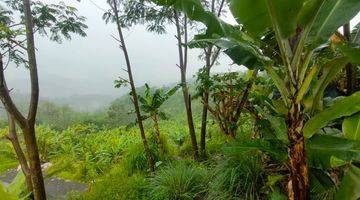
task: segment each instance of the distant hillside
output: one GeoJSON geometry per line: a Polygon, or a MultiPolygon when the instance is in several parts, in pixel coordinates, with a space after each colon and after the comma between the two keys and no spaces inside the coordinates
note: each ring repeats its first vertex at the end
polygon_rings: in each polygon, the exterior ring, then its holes
{"type": "MultiPolygon", "coordinates": [[[[125,94],[116,99],[114,97],[101,95],[75,95],[64,98],[40,98],[37,121],[39,123],[49,124],[59,129],[65,128],[66,127],[73,123],[98,123],[110,126],[118,126],[127,125],[135,121],[135,116],[133,112],[134,108],[129,95],[129,91],[125,94]]],[[[186,118],[185,109],[181,88],[161,107],[161,110],[165,112],[170,119],[175,119],[178,121],[186,123],[186,118]]],[[[21,112],[26,113],[28,107],[29,95],[13,92],[13,98],[16,104],[19,108],[21,112]]],[[[201,104],[199,99],[192,100],[192,108],[195,119],[199,119],[201,115],[201,104]]],[[[0,109],[0,121],[6,122],[6,114],[4,109],[0,109]]],[[[137,88],[138,95],[144,94],[145,88],[144,86],[137,88]]],[[[176,84],[173,84],[161,87],[166,91],[173,87],[176,84]]],[[[194,93],[194,83],[190,83],[190,90],[193,95],[194,93]]],[[[122,92],[126,91],[124,88],[122,92]]]]}
{"type": "Polygon", "coordinates": [[[115,97],[107,95],[88,94],[90,95],[73,95],[68,97],[62,98],[51,99],[49,100],[59,104],[67,105],[74,109],[74,110],[81,111],[89,111],[89,112],[108,107],[108,106],[115,98],[115,97]]]}
{"type": "MultiPolygon", "coordinates": [[[[108,95],[104,95],[90,94],[88,95],[74,95],[62,98],[50,98],[40,97],[39,106],[40,108],[43,103],[51,102],[55,104],[69,107],[75,111],[88,112],[93,112],[102,109],[106,110],[110,103],[114,101],[115,97],[108,95]]],[[[29,102],[29,94],[26,94],[18,92],[12,92],[12,96],[16,104],[22,112],[26,112],[29,102]]],[[[5,110],[1,108],[0,113],[0,117],[5,117],[5,110]]]]}

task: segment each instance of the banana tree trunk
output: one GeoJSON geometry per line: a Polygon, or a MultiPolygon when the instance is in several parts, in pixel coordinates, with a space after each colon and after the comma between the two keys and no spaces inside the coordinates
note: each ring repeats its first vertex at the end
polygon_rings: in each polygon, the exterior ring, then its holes
{"type": "Polygon", "coordinates": [[[290,200],[306,200],[310,198],[309,195],[310,191],[309,189],[308,168],[306,151],[305,146],[305,142],[302,130],[304,122],[303,115],[300,109],[300,104],[293,103],[291,108],[287,116],[287,132],[290,144],[289,144],[290,168],[290,179],[288,185],[288,196],[290,200]]]}

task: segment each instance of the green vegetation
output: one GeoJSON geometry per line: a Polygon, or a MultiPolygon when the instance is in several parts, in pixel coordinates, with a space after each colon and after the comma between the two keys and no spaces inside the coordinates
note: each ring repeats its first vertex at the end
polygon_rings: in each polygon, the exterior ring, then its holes
{"type": "Polygon", "coordinates": [[[66,198],[76,200],[100,199],[113,200],[131,199],[176,200],[224,200],[233,199],[266,200],[302,200],[313,199],[356,200],[360,198],[360,42],[360,25],[350,29],[349,22],[360,10],[360,0],[297,0],[291,1],[263,0],[215,0],[211,1],[193,0],[132,0],[126,1],[106,0],[109,10],[104,10],[103,20],[116,24],[117,37],[126,65],[127,78],[120,77],[115,82],[115,88],[130,86],[129,93],[112,102],[107,108],[94,112],[75,111],[68,106],[46,101],[39,102],[39,88],[35,50],[34,35],[38,30],[45,35],[49,31],[51,40],[61,41],[61,37],[70,38],[70,32],[85,36],[84,18],[76,14],[76,9],[62,3],[46,5],[40,2],[5,0],[6,10],[0,5],[0,95],[7,118],[1,119],[0,146],[0,173],[20,165],[21,170],[8,188],[0,184],[0,198],[45,200],[44,178],[55,177],[85,184],[88,190],[69,192],[66,198]],[[175,25],[180,74],[180,83],[171,87],[153,88],[147,84],[137,89],[132,72],[133,68],[122,29],[145,23],[149,31],[163,34],[170,22],[175,25]],[[30,104],[15,104],[6,83],[4,72],[7,66],[4,58],[18,65],[26,65],[30,71],[31,87],[30,104]],[[193,84],[187,80],[188,52],[190,48],[200,48],[204,51],[205,63],[193,84]],[[209,73],[221,52],[229,56],[235,64],[247,67],[246,72],[209,73]],[[220,19],[224,6],[236,20],[237,25],[229,24],[220,19]],[[189,33],[200,29],[200,23],[205,26],[205,32],[195,35],[193,40],[189,42],[189,33]],[[50,167],[40,174],[43,163],[51,163],[50,167]],[[20,22],[16,23],[15,11],[20,15],[20,22]],[[343,33],[337,30],[343,26],[343,33]]]}

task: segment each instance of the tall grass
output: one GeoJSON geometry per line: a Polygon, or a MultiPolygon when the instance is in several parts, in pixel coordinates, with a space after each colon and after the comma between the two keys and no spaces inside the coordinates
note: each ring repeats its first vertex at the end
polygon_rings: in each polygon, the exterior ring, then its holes
{"type": "Polygon", "coordinates": [[[207,183],[206,170],[193,166],[184,164],[179,162],[180,163],[171,164],[158,172],[156,176],[151,180],[151,184],[149,186],[149,199],[156,200],[184,200],[201,199],[203,198],[207,188],[207,183]]]}
{"type": "Polygon", "coordinates": [[[261,157],[260,153],[255,151],[242,152],[244,153],[234,155],[230,155],[226,158],[220,160],[219,164],[212,174],[215,174],[209,188],[208,199],[211,200],[220,200],[243,199],[264,199],[261,197],[265,196],[262,190],[266,183],[266,174],[264,168],[262,164],[261,157]]]}

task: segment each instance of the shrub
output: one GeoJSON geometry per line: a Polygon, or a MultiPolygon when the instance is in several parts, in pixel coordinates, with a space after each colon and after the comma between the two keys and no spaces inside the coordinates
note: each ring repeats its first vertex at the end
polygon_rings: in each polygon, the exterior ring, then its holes
{"type": "Polygon", "coordinates": [[[122,167],[116,167],[108,174],[102,179],[95,183],[91,188],[89,192],[84,194],[80,197],[76,197],[76,195],[72,196],[71,199],[98,200],[98,199],[115,200],[125,200],[129,199],[130,200],[134,199],[139,200],[145,199],[146,193],[145,191],[147,183],[147,180],[144,175],[140,174],[141,173],[136,173],[130,176],[129,177],[122,167]]]}
{"type": "Polygon", "coordinates": [[[152,179],[149,188],[149,195],[150,199],[157,200],[172,200],[201,199],[205,194],[207,186],[206,170],[202,169],[192,166],[187,165],[183,163],[177,163],[170,165],[158,172],[157,176],[152,179]]]}
{"type": "Polygon", "coordinates": [[[217,174],[213,177],[213,181],[210,185],[210,187],[208,199],[219,200],[240,199],[261,199],[262,196],[265,196],[262,189],[266,183],[266,174],[261,161],[261,154],[256,151],[249,151],[239,154],[235,155],[231,155],[226,158],[221,160],[218,166],[212,174],[217,174]]]}

